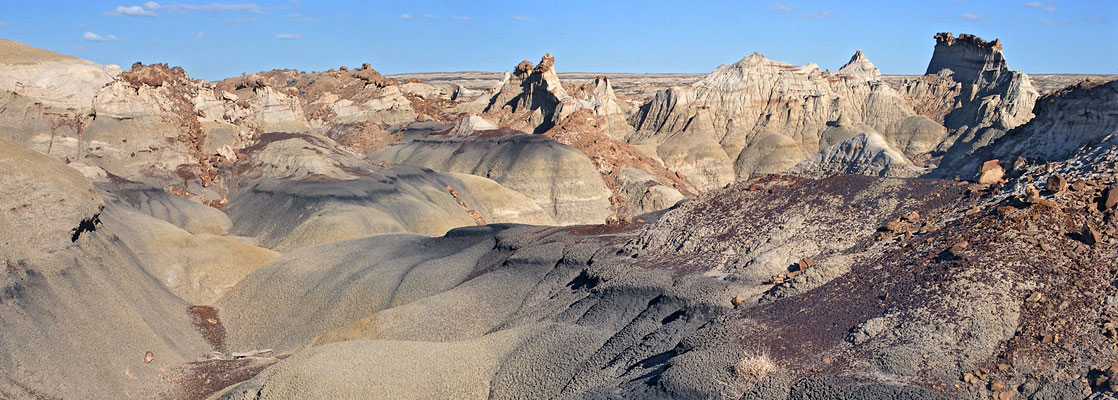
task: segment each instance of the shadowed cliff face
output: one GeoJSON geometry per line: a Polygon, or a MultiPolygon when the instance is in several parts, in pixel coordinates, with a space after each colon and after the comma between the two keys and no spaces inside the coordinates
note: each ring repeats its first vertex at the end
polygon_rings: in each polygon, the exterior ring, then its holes
{"type": "Polygon", "coordinates": [[[940,33],[935,36],[936,44],[931,60],[925,74],[936,74],[945,69],[953,70],[956,81],[965,82],[993,81],[999,74],[1009,70],[1002,51],[1002,46],[999,39],[988,42],[974,35],[962,34],[957,38],[950,33],[940,33]]]}
{"type": "Polygon", "coordinates": [[[1033,116],[1032,109],[1039,95],[1026,74],[1010,70],[1002,52],[1000,40],[989,42],[973,35],[962,34],[957,38],[948,32],[935,35],[937,43],[927,73],[936,77],[910,81],[904,91],[917,101],[930,100],[934,105],[925,105],[921,108],[941,111],[948,136],[936,149],[942,159],[934,176],[969,175],[970,157],[976,150],[990,144],[1008,131],[1029,121],[1033,116]],[[953,105],[946,108],[934,106],[945,101],[953,105]]]}

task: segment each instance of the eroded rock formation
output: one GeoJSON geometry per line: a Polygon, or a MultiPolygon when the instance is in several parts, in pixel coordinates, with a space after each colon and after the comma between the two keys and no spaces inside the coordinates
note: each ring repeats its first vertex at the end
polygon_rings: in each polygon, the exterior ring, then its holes
{"type": "Polygon", "coordinates": [[[989,42],[972,35],[963,34],[956,38],[948,32],[935,35],[937,43],[925,77],[906,82],[903,91],[920,109],[937,117],[941,115],[948,134],[935,151],[943,156],[938,175],[947,176],[966,173],[967,157],[977,149],[987,145],[1012,129],[1031,120],[1034,103],[1039,96],[1026,74],[1010,70],[1003,54],[1000,40],[989,42]],[[942,104],[952,104],[948,108],[942,104]]]}
{"type": "Polygon", "coordinates": [[[730,65],[724,65],[694,84],[662,91],[631,119],[638,131],[627,140],[634,143],[653,143],[658,145],[657,151],[670,169],[678,170],[703,189],[718,187],[734,180],[763,174],[783,172],[821,150],[824,134],[842,119],[850,130],[832,143],[844,140],[863,131],[880,134],[888,144],[911,158],[931,151],[945,135],[942,127],[926,117],[916,114],[900,94],[882,82],[878,71],[859,50],[842,69],[833,73],[824,73],[814,64],[799,66],[769,60],[756,53],[730,65]]]}

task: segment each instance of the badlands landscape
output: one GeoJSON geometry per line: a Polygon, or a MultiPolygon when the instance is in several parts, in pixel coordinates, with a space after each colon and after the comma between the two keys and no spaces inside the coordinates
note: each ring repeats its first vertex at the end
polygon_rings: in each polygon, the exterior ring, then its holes
{"type": "Polygon", "coordinates": [[[317,71],[271,70],[214,81],[197,80],[182,68],[164,64],[104,65],[0,39],[0,258],[0,399],[68,399],[538,399],[1116,399],[1118,374],[1118,83],[1115,76],[1030,75],[1011,69],[998,40],[942,32],[912,45],[928,55],[926,75],[883,75],[862,50],[836,71],[776,61],[754,52],[703,74],[562,74],[562,58],[526,53],[533,61],[506,60],[508,73],[437,73],[385,76],[368,64],[317,71]]]}

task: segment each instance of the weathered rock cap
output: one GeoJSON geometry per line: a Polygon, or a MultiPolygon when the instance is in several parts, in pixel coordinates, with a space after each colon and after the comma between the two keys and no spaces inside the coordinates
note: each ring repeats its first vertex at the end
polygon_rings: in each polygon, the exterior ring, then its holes
{"type": "Polygon", "coordinates": [[[952,33],[948,32],[939,32],[934,37],[938,43],[944,43],[949,45],[953,45],[957,43],[972,45],[978,47],[993,50],[1002,50],[1002,45],[999,38],[989,42],[975,35],[961,33],[958,37],[954,37],[952,33]]]}

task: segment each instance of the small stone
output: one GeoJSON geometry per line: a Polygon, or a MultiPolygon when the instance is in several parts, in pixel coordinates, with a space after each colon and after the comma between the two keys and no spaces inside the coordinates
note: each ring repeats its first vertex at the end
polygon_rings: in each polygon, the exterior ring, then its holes
{"type": "Polygon", "coordinates": [[[955,255],[960,255],[962,251],[968,247],[969,243],[967,241],[963,241],[953,245],[950,250],[955,255]]]}
{"type": "Polygon", "coordinates": [[[1019,156],[1015,161],[1013,165],[1013,170],[1016,172],[1024,172],[1024,168],[1027,162],[1027,160],[1023,157],[1019,156]]]}
{"type": "Polygon", "coordinates": [[[998,400],[1011,400],[1015,397],[1016,393],[1015,391],[1007,390],[1009,391],[1004,391],[1000,392],[996,395],[998,400]]]}
{"type": "Polygon", "coordinates": [[[1081,180],[1075,182],[1071,185],[1071,189],[1078,192],[1082,192],[1087,190],[1087,186],[1085,182],[1081,180]]]}
{"type": "Polygon", "coordinates": [[[147,351],[144,356],[143,360],[145,364],[149,363],[154,359],[154,355],[152,351],[147,351]]]}
{"type": "Polygon", "coordinates": [[[619,219],[618,218],[615,214],[612,214],[607,217],[605,221],[606,225],[615,225],[619,223],[619,219]]]}
{"type": "Polygon", "coordinates": [[[1059,175],[1054,174],[1049,176],[1046,182],[1046,190],[1051,193],[1059,193],[1067,189],[1067,184],[1066,179],[1059,175]]]}
{"type": "Polygon", "coordinates": [[[1044,296],[1040,291],[1036,291],[1031,294],[1026,300],[1028,302],[1038,302],[1043,300],[1044,296]]]}
{"type": "Polygon", "coordinates": [[[805,258],[807,257],[800,259],[797,264],[798,264],[799,268],[800,271],[804,270],[814,265],[815,263],[813,259],[811,258],[805,258]]]}
{"type": "Polygon", "coordinates": [[[732,305],[736,307],[742,303],[743,303],[744,299],[743,299],[739,296],[735,296],[731,301],[732,305]]]}
{"type": "Polygon", "coordinates": [[[1006,386],[1002,381],[998,380],[990,383],[988,388],[992,391],[998,392],[1004,390],[1006,386]]]}
{"type": "Polygon", "coordinates": [[[1100,388],[1104,387],[1109,379],[1106,375],[1100,374],[1095,377],[1095,379],[1091,382],[1091,386],[1100,388]]]}
{"type": "Polygon", "coordinates": [[[980,168],[978,182],[979,184],[990,185],[998,182],[1004,177],[1005,173],[1004,169],[1001,166],[998,159],[993,159],[984,162],[980,168]]]}
{"type": "Polygon", "coordinates": [[[1039,203],[1041,199],[1040,196],[1039,190],[1037,189],[1031,183],[1026,185],[1025,189],[1026,193],[1026,202],[1032,204],[1039,203]]]}
{"type": "Polygon", "coordinates": [[[969,384],[975,384],[978,380],[972,373],[968,372],[964,374],[963,373],[962,381],[969,384]]]}
{"type": "Polygon", "coordinates": [[[901,232],[905,230],[906,224],[899,220],[895,220],[887,223],[884,227],[887,230],[894,233],[901,232]]]}
{"type": "Polygon", "coordinates": [[[917,211],[913,211],[903,217],[904,221],[910,223],[914,224],[919,222],[920,220],[920,216],[918,212],[917,211]]]}

